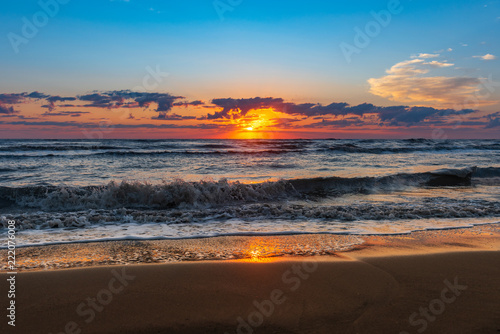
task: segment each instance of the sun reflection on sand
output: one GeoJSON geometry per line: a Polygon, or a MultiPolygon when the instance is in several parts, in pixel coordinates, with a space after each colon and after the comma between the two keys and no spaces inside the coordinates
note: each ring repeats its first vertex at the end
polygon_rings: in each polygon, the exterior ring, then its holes
{"type": "Polygon", "coordinates": [[[256,237],[251,240],[245,248],[246,252],[245,253],[246,257],[241,260],[247,262],[270,262],[276,259],[277,256],[282,255],[284,250],[277,245],[282,244],[277,240],[272,240],[276,238],[270,237],[263,238],[261,237],[256,237]]]}

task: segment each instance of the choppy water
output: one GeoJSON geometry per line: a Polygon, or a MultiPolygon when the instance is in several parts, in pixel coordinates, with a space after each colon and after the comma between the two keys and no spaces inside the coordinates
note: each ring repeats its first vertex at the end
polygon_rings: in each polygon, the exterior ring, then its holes
{"type": "Polygon", "coordinates": [[[414,139],[410,140],[107,140],[99,141],[77,140],[0,140],[0,238],[6,234],[7,220],[14,219],[19,227],[18,238],[23,245],[82,241],[86,240],[180,238],[240,234],[331,233],[401,233],[417,230],[466,226],[500,221],[500,140],[457,140],[441,141],[414,139]]]}

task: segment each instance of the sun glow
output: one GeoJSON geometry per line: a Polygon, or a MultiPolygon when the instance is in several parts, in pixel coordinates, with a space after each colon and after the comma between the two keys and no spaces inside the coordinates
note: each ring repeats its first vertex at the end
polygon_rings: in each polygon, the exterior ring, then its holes
{"type": "Polygon", "coordinates": [[[246,246],[246,250],[244,253],[245,255],[242,261],[247,262],[270,262],[276,260],[276,256],[278,255],[279,251],[277,247],[278,241],[273,237],[255,237],[250,240],[246,246]]]}
{"type": "MultiPolygon", "coordinates": [[[[261,139],[269,137],[268,132],[271,131],[275,131],[274,125],[276,124],[276,120],[281,116],[279,112],[277,112],[271,108],[263,109],[252,110],[243,116],[241,117],[234,117],[227,122],[233,125],[234,129],[229,138],[242,139],[261,139]]],[[[240,112],[233,115],[240,115],[240,112]]]]}

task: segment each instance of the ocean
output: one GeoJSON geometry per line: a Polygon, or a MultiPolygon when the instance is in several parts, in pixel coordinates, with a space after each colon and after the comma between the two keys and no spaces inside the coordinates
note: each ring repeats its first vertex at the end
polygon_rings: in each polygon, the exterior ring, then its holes
{"type": "Polygon", "coordinates": [[[193,238],[229,235],[267,235],[321,233],[360,235],[371,234],[398,234],[421,230],[457,228],[500,222],[500,140],[338,140],[0,140],[0,236],[6,241],[8,220],[16,220],[18,246],[113,240],[139,240],[193,238]]]}

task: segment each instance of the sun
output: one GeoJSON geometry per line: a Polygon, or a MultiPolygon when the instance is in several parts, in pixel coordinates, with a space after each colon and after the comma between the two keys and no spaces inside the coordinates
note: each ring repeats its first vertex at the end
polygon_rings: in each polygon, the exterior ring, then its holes
{"type": "Polygon", "coordinates": [[[249,131],[253,131],[254,130],[253,127],[247,127],[246,130],[249,131]]]}

